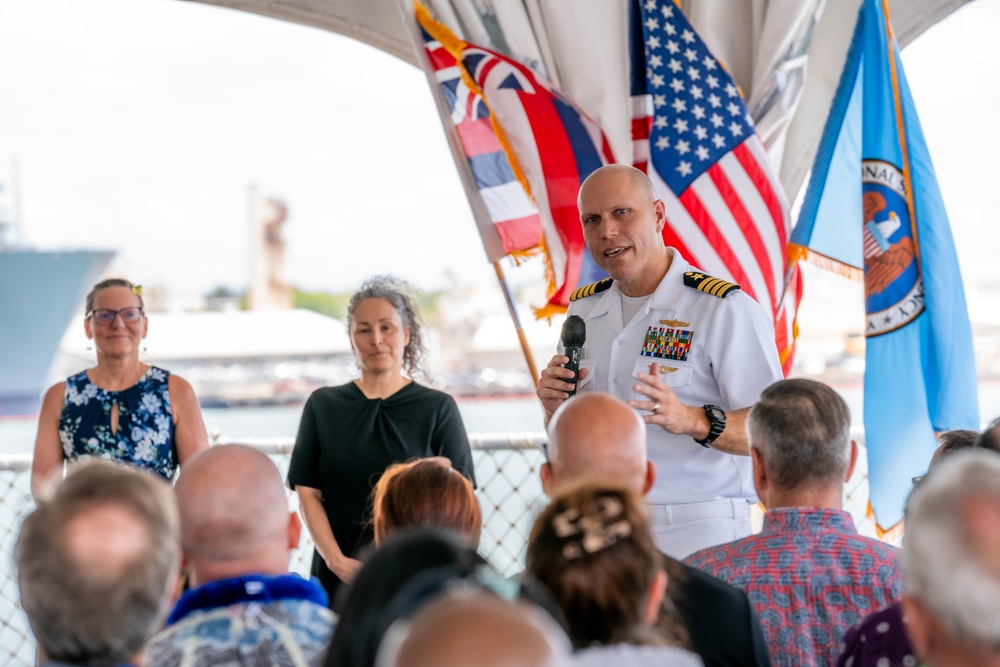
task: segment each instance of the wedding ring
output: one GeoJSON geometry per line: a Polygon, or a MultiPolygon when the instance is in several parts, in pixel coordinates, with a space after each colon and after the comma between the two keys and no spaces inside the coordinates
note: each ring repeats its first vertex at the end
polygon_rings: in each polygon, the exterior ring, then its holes
{"type": "Polygon", "coordinates": [[[652,414],[656,414],[660,408],[660,404],[658,403],[654,403],[651,409],[652,414]]]}

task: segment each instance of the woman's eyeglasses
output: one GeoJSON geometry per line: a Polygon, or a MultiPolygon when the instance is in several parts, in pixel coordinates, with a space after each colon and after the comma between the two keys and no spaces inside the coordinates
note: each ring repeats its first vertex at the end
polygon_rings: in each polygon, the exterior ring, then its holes
{"type": "Polygon", "coordinates": [[[120,316],[124,324],[133,324],[137,323],[143,318],[144,314],[142,309],[138,307],[130,307],[118,310],[104,309],[96,309],[89,312],[87,317],[92,317],[97,324],[106,325],[111,325],[114,321],[116,317],[120,316]]]}

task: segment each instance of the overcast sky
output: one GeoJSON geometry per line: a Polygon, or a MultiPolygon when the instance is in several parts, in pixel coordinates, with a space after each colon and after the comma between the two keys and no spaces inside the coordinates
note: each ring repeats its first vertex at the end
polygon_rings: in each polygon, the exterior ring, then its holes
{"type": "MultiPolygon", "coordinates": [[[[393,57],[338,35],[236,11],[173,0],[2,0],[0,14],[0,181],[9,181],[12,159],[19,160],[24,240],[39,247],[100,246],[119,248],[116,271],[147,284],[161,284],[181,292],[203,292],[221,284],[240,289],[248,283],[248,195],[250,184],[289,203],[287,272],[291,283],[310,289],[352,289],[368,274],[391,271],[425,288],[443,286],[449,273],[468,283],[493,280],[457,177],[423,73],[393,57]]],[[[970,291],[995,273],[997,231],[984,242],[983,227],[997,218],[991,165],[1000,149],[1000,82],[995,43],[1000,25],[1000,1],[977,0],[936,26],[904,51],[904,63],[948,205],[970,291]]],[[[541,280],[540,266],[521,271],[541,280]]]]}

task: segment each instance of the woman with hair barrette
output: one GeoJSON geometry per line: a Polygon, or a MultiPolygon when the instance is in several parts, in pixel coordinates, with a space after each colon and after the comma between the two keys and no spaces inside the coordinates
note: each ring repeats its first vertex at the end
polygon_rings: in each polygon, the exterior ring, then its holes
{"type": "Polygon", "coordinates": [[[667,577],[651,535],[650,527],[643,505],[635,495],[620,489],[585,484],[569,488],[556,495],[536,520],[529,539],[525,571],[547,588],[561,609],[569,636],[576,651],[574,665],[587,667],[613,664],[617,667],[695,667],[703,664],[699,657],[681,647],[688,635],[679,620],[669,628],[657,623],[665,598],[667,577]]]}

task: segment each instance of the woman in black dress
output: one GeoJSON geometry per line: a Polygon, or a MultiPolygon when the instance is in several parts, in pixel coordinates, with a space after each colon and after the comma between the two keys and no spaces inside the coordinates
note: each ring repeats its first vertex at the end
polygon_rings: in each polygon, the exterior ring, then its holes
{"type": "Polygon", "coordinates": [[[386,467],[394,463],[422,457],[443,456],[451,460],[453,467],[474,482],[473,462],[465,429],[453,397],[413,382],[424,352],[421,329],[411,299],[401,291],[401,283],[389,277],[375,277],[365,282],[348,304],[348,329],[351,345],[362,376],[346,385],[321,388],[312,394],[304,408],[289,469],[288,482],[298,494],[302,513],[316,546],[311,573],[320,579],[333,601],[339,582],[350,582],[360,566],[355,554],[374,539],[370,524],[370,493],[386,467]]]}

